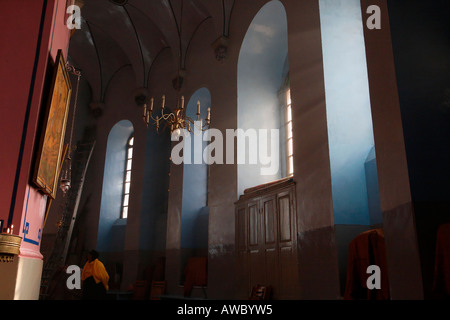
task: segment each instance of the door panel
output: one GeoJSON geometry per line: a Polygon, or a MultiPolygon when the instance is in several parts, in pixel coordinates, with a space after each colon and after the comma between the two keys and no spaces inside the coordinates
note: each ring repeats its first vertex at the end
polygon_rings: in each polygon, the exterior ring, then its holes
{"type": "Polygon", "coordinates": [[[265,269],[264,252],[257,250],[250,250],[249,255],[249,289],[258,284],[261,284],[265,282],[265,275],[266,277],[265,269]]]}
{"type": "Polygon", "coordinates": [[[263,199],[263,209],[264,219],[265,243],[266,245],[275,244],[276,240],[276,230],[277,232],[276,223],[276,222],[275,199],[276,198],[272,197],[268,199],[263,199]]]}
{"type": "Polygon", "coordinates": [[[248,242],[250,247],[257,246],[258,246],[259,235],[260,231],[259,225],[258,208],[257,204],[251,204],[248,208],[248,219],[249,223],[248,228],[249,241],[248,242]]]}
{"type": "MultiPolygon", "coordinates": [[[[278,287],[279,270],[278,259],[278,248],[277,239],[278,237],[276,195],[261,198],[262,217],[264,236],[264,242],[263,244],[265,252],[266,276],[266,281],[264,284],[272,286],[274,288],[278,287]]],[[[273,289],[273,297],[277,298],[277,291],[273,289]]]]}
{"type": "Polygon", "coordinates": [[[269,285],[273,288],[274,288],[273,293],[273,298],[277,298],[278,296],[278,290],[279,274],[279,270],[283,270],[279,268],[278,259],[278,253],[276,248],[270,248],[265,250],[265,254],[266,272],[265,274],[266,280],[264,284],[269,285]]]}
{"type": "Polygon", "coordinates": [[[293,204],[292,193],[291,191],[286,191],[278,194],[279,231],[280,229],[279,240],[279,265],[281,269],[279,287],[281,298],[287,299],[295,296],[296,285],[298,281],[297,241],[296,240],[296,222],[295,209],[293,204]]]}
{"type": "Polygon", "coordinates": [[[265,269],[266,271],[265,263],[263,245],[262,246],[263,237],[261,227],[262,223],[261,220],[261,216],[259,208],[259,202],[255,201],[248,204],[248,246],[249,280],[249,284],[250,288],[257,284],[264,283],[265,279],[265,269]]]}
{"type": "Polygon", "coordinates": [[[237,209],[236,227],[237,241],[236,241],[239,254],[243,254],[247,250],[246,231],[246,224],[245,207],[241,208],[237,209]]]}
{"type": "Polygon", "coordinates": [[[284,195],[286,196],[279,197],[278,201],[279,207],[279,222],[280,238],[280,242],[290,242],[292,239],[291,216],[290,203],[290,199],[289,195],[284,195]]]}
{"type": "Polygon", "coordinates": [[[287,298],[291,297],[295,295],[294,291],[296,287],[295,285],[298,278],[297,274],[298,270],[294,252],[294,248],[290,247],[281,247],[280,250],[280,255],[279,264],[281,268],[282,272],[280,274],[280,292],[281,298],[287,298]]]}

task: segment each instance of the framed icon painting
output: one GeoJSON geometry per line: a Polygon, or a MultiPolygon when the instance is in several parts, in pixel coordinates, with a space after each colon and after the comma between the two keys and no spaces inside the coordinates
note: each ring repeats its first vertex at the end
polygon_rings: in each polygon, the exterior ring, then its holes
{"type": "Polygon", "coordinates": [[[59,50],[55,61],[54,72],[50,88],[49,97],[45,112],[43,127],[36,160],[35,171],[33,181],[39,189],[53,199],[56,197],[59,176],[63,162],[62,160],[65,134],[72,90],[70,79],[67,71],[64,57],[61,50],[59,50]]]}

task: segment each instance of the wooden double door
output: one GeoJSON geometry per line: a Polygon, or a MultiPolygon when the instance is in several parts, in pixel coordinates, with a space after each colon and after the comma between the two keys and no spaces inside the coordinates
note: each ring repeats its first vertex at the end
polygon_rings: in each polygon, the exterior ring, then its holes
{"type": "Polygon", "coordinates": [[[251,288],[257,284],[271,286],[273,290],[273,299],[294,299],[298,294],[297,229],[295,203],[295,184],[289,180],[282,183],[258,190],[242,196],[236,204],[236,241],[238,280],[241,286],[241,290],[246,290],[250,292],[251,288]]]}

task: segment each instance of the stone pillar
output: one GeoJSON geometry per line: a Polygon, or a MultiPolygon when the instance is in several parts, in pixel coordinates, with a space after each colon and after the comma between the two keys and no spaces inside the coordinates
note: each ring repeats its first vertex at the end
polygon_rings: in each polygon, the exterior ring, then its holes
{"type": "Polygon", "coordinates": [[[299,272],[299,290],[301,299],[338,299],[340,294],[337,249],[334,225],[329,151],[323,63],[320,20],[319,1],[289,1],[285,3],[288,19],[290,76],[293,119],[294,151],[294,179],[296,183],[298,234],[299,272]]]}
{"type": "Polygon", "coordinates": [[[383,214],[383,225],[385,236],[391,299],[423,299],[422,279],[414,213],[411,197],[408,171],[397,85],[389,22],[389,14],[386,0],[361,0],[361,6],[364,28],[373,123],[381,206],[383,214]],[[368,29],[365,24],[372,13],[368,14],[366,9],[372,5],[376,5],[380,8],[381,20],[381,29],[368,29]]]}

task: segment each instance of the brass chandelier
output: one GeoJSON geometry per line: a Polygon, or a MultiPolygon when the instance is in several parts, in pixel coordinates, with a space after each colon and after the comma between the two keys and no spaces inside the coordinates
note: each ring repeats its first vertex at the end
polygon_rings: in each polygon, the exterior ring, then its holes
{"type": "Polygon", "coordinates": [[[211,117],[210,108],[208,108],[205,121],[201,118],[200,107],[200,101],[197,102],[197,107],[196,120],[186,115],[186,109],[184,105],[184,95],[179,100],[176,109],[172,112],[166,114],[165,107],[165,95],[163,95],[161,105],[161,114],[154,117],[154,98],[151,98],[150,105],[144,104],[143,111],[143,119],[147,127],[150,125],[150,121],[152,120],[159,134],[161,126],[163,131],[166,128],[170,128],[170,132],[172,136],[177,138],[182,134],[183,130],[187,130],[189,132],[202,132],[208,130],[210,126],[211,117]]]}
{"type": "Polygon", "coordinates": [[[182,133],[186,132],[193,133],[205,131],[209,129],[211,119],[210,108],[208,108],[205,122],[200,116],[200,101],[197,102],[197,107],[196,120],[193,119],[186,115],[186,111],[184,97],[179,94],[183,81],[183,77],[181,76],[182,54],[182,42],[181,40],[182,34],[183,12],[184,0],[181,1],[180,28],[178,31],[179,39],[179,62],[177,75],[173,82],[174,87],[178,93],[176,108],[171,113],[166,113],[166,96],[163,94],[160,109],[160,114],[155,116],[152,114],[156,111],[154,105],[155,101],[153,97],[150,99],[149,106],[145,100],[142,117],[147,127],[150,125],[150,121],[153,121],[153,124],[156,128],[157,133],[160,133],[160,129],[162,126],[162,131],[169,127],[172,137],[178,138],[182,133]]]}

